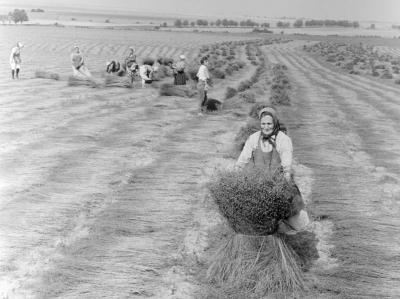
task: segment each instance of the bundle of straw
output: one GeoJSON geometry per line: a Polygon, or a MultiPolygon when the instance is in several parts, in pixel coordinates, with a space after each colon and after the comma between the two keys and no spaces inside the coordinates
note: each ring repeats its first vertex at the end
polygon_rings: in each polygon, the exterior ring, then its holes
{"type": "Polygon", "coordinates": [[[130,77],[126,76],[122,77],[114,75],[106,75],[105,80],[105,86],[108,87],[117,87],[132,88],[132,83],[130,77]]]}
{"type": "Polygon", "coordinates": [[[297,262],[298,257],[291,247],[287,245],[285,237],[277,232],[280,221],[296,213],[293,203],[294,186],[286,181],[280,171],[270,175],[261,169],[220,172],[209,186],[210,192],[220,212],[225,218],[233,231],[214,256],[208,270],[207,275],[208,280],[222,290],[230,298],[266,297],[272,294],[285,296],[289,293],[299,292],[305,288],[305,283],[302,277],[300,268],[297,262]]]}
{"type": "Polygon", "coordinates": [[[266,172],[262,169],[255,168],[236,171],[228,171],[220,172],[215,179],[209,186],[210,192],[221,213],[227,220],[230,225],[235,232],[250,235],[261,235],[263,236],[275,233],[277,230],[279,221],[287,218],[299,212],[293,209],[292,203],[294,196],[297,192],[294,185],[288,182],[284,177],[281,171],[277,171],[272,174],[266,172]]]}
{"type": "Polygon", "coordinates": [[[193,97],[196,93],[197,92],[184,85],[174,85],[169,83],[165,83],[161,85],[160,90],[159,92],[161,96],[169,96],[188,97],[193,97]]]}
{"type": "Polygon", "coordinates": [[[226,294],[228,298],[263,298],[269,295],[286,295],[289,293],[299,292],[305,288],[305,283],[302,277],[300,268],[297,263],[295,253],[279,235],[263,236],[252,236],[237,234],[231,234],[223,245],[217,251],[207,272],[207,277],[210,282],[217,285],[226,294]]]}
{"type": "Polygon", "coordinates": [[[59,80],[60,78],[59,74],[58,74],[54,72],[40,70],[36,70],[35,73],[35,77],[38,78],[50,79],[55,80],[59,80]]]}
{"type": "Polygon", "coordinates": [[[68,85],[71,86],[89,86],[95,88],[97,88],[101,86],[101,84],[100,84],[93,79],[88,77],[81,77],[73,76],[69,76],[68,81],[68,85]]]}

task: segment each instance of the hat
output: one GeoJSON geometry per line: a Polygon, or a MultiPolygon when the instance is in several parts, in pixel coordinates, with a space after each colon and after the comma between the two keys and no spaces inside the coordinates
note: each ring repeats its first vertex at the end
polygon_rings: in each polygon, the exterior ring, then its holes
{"type": "Polygon", "coordinates": [[[21,42],[17,42],[17,46],[20,48],[24,47],[24,46],[21,42]]]}
{"type": "Polygon", "coordinates": [[[274,109],[271,107],[266,107],[262,109],[261,109],[258,114],[259,119],[261,118],[262,114],[266,112],[271,114],[273,117],[277,117],[277,113],[276,113],[275,109],[274,109]]]}
{"type": "Polygon", "coordinates": [[[106,67],[107,67],[113,62],[111,61],[107,61],[106,63],[106,67]]]}
{"type": "Polygon", "coordinates": [[[182,60],[186,59],[185,54],[184,56],[183,54],[178,57],[182,60]]]}

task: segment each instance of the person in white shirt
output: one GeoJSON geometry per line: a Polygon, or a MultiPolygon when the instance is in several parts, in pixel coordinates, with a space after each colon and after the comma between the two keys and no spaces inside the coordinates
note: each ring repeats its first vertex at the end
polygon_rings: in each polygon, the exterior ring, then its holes
{"type": "Polygon", "coordinates": [[[202,115],[202,112],[204,112],[205,106],[207,99],[207,92],[209,88],[208,81],[210,77],[207,66],[208,66],[208,59],[207,57],[203,57],[200,61],[201,65],[199,69],[197,74],[198,80],[197,88],[199,93],[199,115],[202,115]]]}
{"type": "Polygon", "coordinates": [[[303,211],[304,205],[302,197],[298,188],[294,182],[292,174],[292,166],[293,148],[291,140],[281,129],[278,117],[276,112],[272,107],[267,107],[260,110],[259,114],[260,124],[260,130],[253,134],[248,138],[240,155],[236,163],[236,168],[241,169],[247,167],[256,167],[261,168],[270,173],[277,171],[282,171],[286,180],[295,186],[296,193],[293,196],[293,204],[297,214],[287,219],[280,225],[281,231],[300,230],[309,223],[307,212],[303,211]]]}
{"type": "Polygon", "coordinates": [[[152,83],[152,78],[153,70],[152,66],[148,64],[143,64],[145,65],[141,65],[139,69],[139,73],[142,80],[142,88],[146,87],[145,86],[145,84],[149,84],[152,83]]]}
{"type": "Polygon", "coordinates": [[[12,48],[9,61],[10,63],[12,78],[12,79],[19,78],[20,67],[21,63],[21,57],[20,52],[23,47],[23,45],[21,42],[17,42],[16,46],[12,48]]]}
{"type": "Polygon", "coordinates": [[[85,65],[83,55],[82,55],[78,46],[74,46],[73,52],[71,54],[70,58],[73,71],[73,76],[78,77],[89,78],[93,77],[92,76],[89,70],[85,65]]]}

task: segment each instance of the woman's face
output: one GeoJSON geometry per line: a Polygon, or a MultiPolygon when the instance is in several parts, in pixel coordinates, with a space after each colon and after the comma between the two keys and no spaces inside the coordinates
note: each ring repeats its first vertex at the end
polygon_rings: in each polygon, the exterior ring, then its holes
{"type": "Polygon", "coordinates": [[[270,135],[273,131],[274,127],[273,119],[270,115],[266,115],[262,117],[260,121],[261,125],[261,131],[264,136],[266,136],[270,135]]]}

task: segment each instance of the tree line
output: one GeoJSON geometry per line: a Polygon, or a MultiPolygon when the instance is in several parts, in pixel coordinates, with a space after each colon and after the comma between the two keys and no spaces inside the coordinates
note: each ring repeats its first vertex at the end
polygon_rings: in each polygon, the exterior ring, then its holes
{"type": "MultiPolygon", "coordinates": [[[[238,21],[227,19],[218,19],[215,21],[209,21],[201,19],[194,21],[189,22],[188,20],[177,19],[174,23],[174,27],[183,27],[208,26],[215,27],[213,26],[222,27],[257,27],[270,28],[270,23],[258,23],[253,21],[249,19],[240,21],[238,21]]],[[[299,19],[292,23],[288,22],[279,21],[275,24],[279,28],[287,28],[292,26],[296,28],[303,27],[351,27],[356,28],[360,27],[359,22],[355,21],[354,22],[346,20],[305,20],[299,19]]]]}
{"type": "Polygon", "coordinates": [[[188,22],[190,21],[186,20],[177,19],[174,23],[175,28],[176,27],[188,27],[201,26],[234,27],[262,27],[269,28],[270,24],[268,23],[258,23],[253,21],[249,19],[241,21],[237,21],[228,19],[218,19],[215,21],[210,21],[210,22],[204,19],[197,19],[199,20],[188,22]]]}

